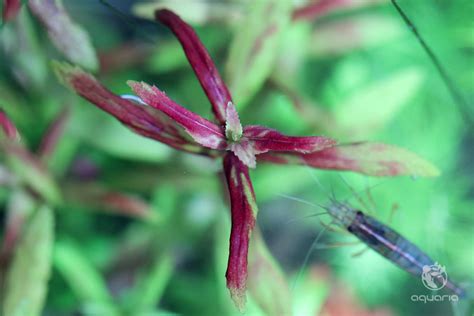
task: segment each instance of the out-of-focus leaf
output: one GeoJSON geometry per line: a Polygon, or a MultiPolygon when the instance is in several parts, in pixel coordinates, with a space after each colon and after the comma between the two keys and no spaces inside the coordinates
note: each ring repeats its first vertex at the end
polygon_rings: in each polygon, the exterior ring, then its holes
{"type": "Polygon", "coordinates": [[[231,297],[239,310],[244,310],[246,300],[248,251],[250,237],[254,226],[256,217],[258,210],[252,185],[249,175],[248,168],[241,160],[230,151],[224,158],[224,168],[230,199],[232,224],[230,242],[229,258],[226,275],[227,281],[227,286],[230,291],[231,297]]]}
{"type": "Polygon", "coordinates": [[[326,57],[350,52],[351,50],[360,49],[368,50],[389,43],[403,34],[403,29],[398,20],[393,17],[387,16],[382,16],[375,14],[369,15],[358,15],[341,20],[331,21],[316,27],[309,43],[309,50],[313,55],[326,57]]]}
{"type": "Polygon", "coordinates": [[[164,291],[171,278],[173,270],[173,259],[169,254],[159,255],[150,270],[142,275],[137,284],[133,290],[131,309],[134,314],[146,315],[144,313],[153,311],[160,301],[164,291]]]}
{"type": "Polygon", "coordinates": [[[30,9],[46,28],[50,38],[59,51],[63,53],[68,60],[83,67],[93,71],[97,70],[99,65],[95,50],[86,31],[83,30],[80,26],[73,22],[63,5],[61,0],[30,0],[29,5],[30,9]]]}
{"type": "Polygon", "coordinates": [[[266,0],[252,2],[247,16],[236,29],[236,35],[231,44],[229,56],[227,63],[228,76],[230,89],[235,97],[237,107],[243,107],[254,95],[261,87],[271,72],[278,54],[281,36],[290,19],[291,1],[281,0],[276,1],[266,0]]]}
{"type": "Polygon", "coordinates": [[[7,161],[7,164],[15,175],[26,185],[41,196],[44,200],[53,205],[60,202],[61,198],[59,189],[54,181],[47,171],[44,165],[26,149],[19,144],[11,142],[0,142],[0,151],[5,153],[7,161]]]}
{"type": "Polygon", "coordinates": [[[388,0],[317,0],[311,1],[308,4],[294,10],[292,18],[295,20],[310,20],[318,18],[326,15],[331,13],[335,11],[352,9],[365,6],[380,4],[388,2],[388,0]]]}
{"type": "Polygon", "coordinates": [[[119,315],[113,303],[113,300],[107,288],[105,281],[100,274],[83,255],[77,247],[73,243],[65,241],[58,241],[55,246],[53,256],[54,266],[60,273],[82,304],[85,309],[100,309],[104,316],[108,316],[119,315]]]}
{"type": "Polygon", "coordinates": [[[294,287],[293,298],[293,315],[320,315],[320,312],[329,292],[330,276],[328,269],[313,267],[309,269],[309,271],[304,273],[300,279],[301,281],[298,280],[294,287]]]}
{"type": "Polygon", "coordinates": [[[220,127],[213,123],[194,113],[179,105],[167,97],[164,92],[160,91],[157,87],[149,85],[143,82],[139,83],[140,82],[129,81],[128,84],[141,99],[146,103],[164,113],[171,119],[180,124],[195,141],[203,146],[213,149],[225,149],[227,145],[223,132],[220,127]]]}
{"type": "Polygon", "coordinates": [[[116,215],[121,215],[144,220],[153,221],[157,219],[156,215],[151,208],[151,206],[139,197],[124,193],[110,190],[94,183],[86,185],[82,183],[67,182],[63,187],[66,202],[67,206],[73,204],[94,209],[116,215]]]}
{"type": "Polygon", "coordinates": [[[27,10],[22,10],[14,22],[4,27],[0,38],[0,46],[4,51],[12,73],[16,79],[23,87],[29,91],[39,89],[44,87],[48,73],[48,68],[44,54],[40,47],[37,35],[35,31],[35,27],[27,10]]]}
{"type": "Polygon", "coordinates": [[[155,18],[168,27],[176,36],[183,48],[184,52],[209,100],[211,102],[213,111],[217,120],[221,124],[225,122],[225,118],[226,108],[229,102],[233,101],[226,85],[223,81],[211,57],[192,27],[182,20],[179,16],[168,10],[158,10],[155,13],[155,18]]]}
{"type": "Polygon", "coordinates": [[[258,160],[269,161],[278,164],[298,164],[307,165],[315,168],[352,171],[374,176],[399,176],[403,175],[427,177],[439,176],[440,172],[434,165],[415,154],[405,149],[391,145],[376,143],[354,143],[350,144],[340,145],[307,154],[291,154],[269,153],[257,156],[258,160]]]}
{"type": "Polygon", "coordinates": [[[11,195],[8,202],[7,211],[7,215],[2,245],[0,251],[0,264],[4,264],[8,262],[18,241],[25,222],[34,209],[35,207],[35,203],[32,197],[24,191],[20,189],[16,189],[11,195]]]}
{"type": "Polygon", "coordinates": [[[206,1],[184,0],[177,1],[173,0],[155,0],[153,1],[135,3],[132,9],[134,14],[141,17],[149,19],[154,19],[154,11],[161,9],[167,9],[175,12],[185,20],[192,24],[202,24],[212,22],[228,23],[241,17],[243,13],[243,8],[238,2],[222,2],[206,1]]]}
{"type": "Polygon", "coordinates": [[[2,12],[3,20],[2,24],[3,23],[7,22],[14,19],[18,14],[20,10],[21,6],[21,0],[4,0],[3,3],[3,14],[2,12]]]}
{"type": "Polygon", "coordinates": [[[69,116],[69,108],[64,108],[57,116],[50,125],[48,129],[44,135],[41,142],[38,154],[41,158],[45,159],[50,157],[54,151],[60,138],[63,135],[66,123],[69,116]]]}
{"type": "Polygon", "coordinates": [[[264,312],[268,315],[291,315],[291,297],[288,285],[283,273],[275,260],[267,248],[260,233],[257,229],[252,236],[249,251],[249,278],[248,285],[250,294],[264,312]]]}
{"type": "Polygon", "coordinates": [[[2,128],[3,132],[8,138],[13,139],[13,140],[18,138],[19,134],[15,126],[11,120],[10,120],[6,114],[6,113],[1,110],[0,111],[0,127],[2,128]]]}
{"type": "Polygon", "coordinates": [[[383,80],[379,80],[364,89],[358,91],[352,95],[344,102],[337,106],[335,117],[338,125],[339,133],[350,136],[352,140],[356,140],[366,137],[375,131],[385,126],[396,114],[418,92],[423,80],[423,73],[417,68],[410,68],[398,72],[383,80]]]}
{"type": "Polygon", "coordinates": [[[3,309],[3,314],[11,316],[40,316],[46,294],[48,281],[51,269],[51,258],[54,235],[54,219],[52,210],[46,206],[42,206],[37,211],[28,225],[17,248],[8,276],[3,309]]]}

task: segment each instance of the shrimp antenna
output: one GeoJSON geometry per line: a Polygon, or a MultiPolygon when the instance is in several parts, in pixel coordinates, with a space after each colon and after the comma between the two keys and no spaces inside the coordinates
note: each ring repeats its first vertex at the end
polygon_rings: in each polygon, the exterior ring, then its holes
{"type": "Polygon", "coordinates": [[[316,248],[317,244],[323,235],[326,231],[328,227],[334,223],[334,221],[331,221],[328,226],[323,226],[323,227],[317,235],[311,245],[298,272],[298,274],[292,286],[292,292],[294,292],[294,290],[302,275],[304,270],[308,263],[311,255],[314,249],[316,248]]]}
{"type": "Polygon", "coordinates": [[[141,31],[141,26],[140,28],[137,22],[138,21],[144,22],[150,25],[157,26],[157,23],[143,18],[133,16],[122,11],[110,3],[109,1],[105,0],[99,0],[99,4],[100,3],[109,9],[113,12],[123,20],[130,26],[133,28],[131,29],[136,29],[140,30],[139,35],[148,41],[152,43],[156,43],[156,38],[152,37],[149,33],[141,31]]]}

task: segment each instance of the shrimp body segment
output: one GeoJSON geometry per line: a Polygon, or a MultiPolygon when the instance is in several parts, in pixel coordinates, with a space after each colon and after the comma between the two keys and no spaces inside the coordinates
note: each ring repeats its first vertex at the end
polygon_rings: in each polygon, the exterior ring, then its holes
{"type": "MultiPolygon", "coordinates": [[[[333,200],[331,205],[325,208],[336,223],[346,229],[369,247],[392,262],[402,269],[417,277],[421,277],[424,266],[429,266],[436,265],[434,261],[420,249],[401,235],[386,225],[374,218],[352,207],[346,203],[343,203],[333,200]]],[[[445,286],[450,289],[453,293],[461,297],[465,295],[464,290],[451,282],[448,279],[445,286]]]]}

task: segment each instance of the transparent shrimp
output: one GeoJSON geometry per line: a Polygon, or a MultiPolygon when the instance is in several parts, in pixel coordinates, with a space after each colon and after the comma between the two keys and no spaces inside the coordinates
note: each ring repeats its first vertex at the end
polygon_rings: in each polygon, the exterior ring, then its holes
{"type": "MultiPolygon", "coordinates": [[[[409,241],[400,234],[386,225],[371,216],[366,214],[359,210],[352,207],[347,203],[338,201],[332,196],[330,205],[323,207],[333,219],[333,222],[347,230],[369,247],[402,269],[415,276],[422,277],[424,266],[432,266],[437,263],[415,245],[409,241]]],[[[445,286],[455,294],[461,297],[465,297],[465,290],[447,279],[445,286]]]]}

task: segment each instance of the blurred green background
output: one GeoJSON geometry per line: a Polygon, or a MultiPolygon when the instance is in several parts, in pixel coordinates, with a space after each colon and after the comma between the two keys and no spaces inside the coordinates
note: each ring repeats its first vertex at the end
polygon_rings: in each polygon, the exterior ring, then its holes
{"type": "MultiPolygon", "coordinates": [[[[453,315],[453,308],[449,302],[411,302],[411,295],[430,294],[419,281],[370,250],[359,256],[352,256],[364,246],[324,247],[331,244],[355,241],[353,237],[339,232],[326,231],[301,272],[302,264],[316,235],[322,230],[319,220],[330,222],[327,217],[306,217],[321,210],[283,197],[287,195],[313,203],[327,203],[332,190],[339,199],[347,198],[363,210],[371,209],[380,221],[387,223],[393,204],[398,206],[390,225],[445,267],[450,278],[470,287],[474,273],[474,163],[474,127],[472,119],[474,96],[474,4],[471,0],[446,1],[398,1],[443,65],[465,102],[456,104],[427,55],[389,1],[352,1],[358,5],[300,21],[287,21],[275,47],[250,70],[239,64],[239,56],[246,51],[241,44],[253,39],[248,20],[264,23],[266,15],[258,11],[259,1],[153,1],[154,6],[166,3],[193,25],[234,93],[242,123],[269,126],[288,134],[332,136],[341,142],[376,141],[407,148],[435,164],[443,172],[440,177],[427,179],[366,177],[358,174],[316,170],[303,167],[260,164],[251,173],[259,207],[258,224],[271,253],[284,271],[291,292],[291,310],[297,315],[453,315]],[[361,194],[355,198],[349,186],[361,194]]],[[[224,276],[227,259],[230,222],[220,173],[220,162],[180,152],[134,134],[117,121],[61,86],[51,70],[50,59],[63,59],[37,20],[24,7],[16,21],[3,25],[0,34],[0,106],[19,128],[23,142],[33,153],[39,146],[44,132],[62,109],[71,108],[64,132],[54,153],[45,162],[63,197],[54,207],[54,236],[49,236],[43,223],[31,245],[21,243],[27,255],[44,246],[37,257],[26,258],[24,265],[52,264],[43,315],[240,315],[229,298],[224,276]],[[52,262],[43,255],[52,249],[52,262]]],[[[109,1],[125,16],[97,1],[63,1],[72,18],[88,32],[102,64],[97,77],[116,94],[130,94],[126,80],[140,80],[157,85],[180,104],[210,119],[210,106],[176,39],[163,27],[147,20],[153,11],[141,1],[109,1]]],[[[29,195],[18,185],[0,187],[1,231],[3,235],[8,213],[25,207],[29,195]]],[[[246,315],[264,315],[268,313],[249,296],[246,315]]],[[[40,280],[20,273],[17,280],[32,291],[40,280]]],[[[295,1],[289,5],[303,5],[305,1],[295,1]]]]}

